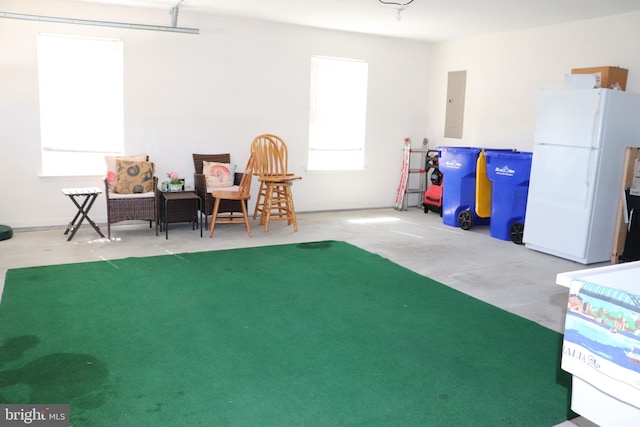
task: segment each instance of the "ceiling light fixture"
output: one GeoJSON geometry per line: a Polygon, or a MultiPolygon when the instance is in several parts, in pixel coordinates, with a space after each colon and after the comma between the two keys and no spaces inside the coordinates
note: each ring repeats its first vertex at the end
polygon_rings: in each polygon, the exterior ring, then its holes
{"type": "Polygon", "coordinates": [[[397,13],[396,14],[396,18],[399,22],[401,19],[401,12],[408,6],[414,2],[414,0],[396,1],[382,0],[378,0],[380,4],[384,5],[385,6],[390,6],[396,9],[397,13]]]}

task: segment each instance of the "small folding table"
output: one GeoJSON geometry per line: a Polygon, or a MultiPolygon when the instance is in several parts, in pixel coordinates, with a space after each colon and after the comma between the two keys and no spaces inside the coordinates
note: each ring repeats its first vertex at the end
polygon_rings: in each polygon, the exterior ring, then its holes
{"type": "Polygon", "coordinates": [[[76,206],[78,210],[72,221],[69,224],[64,234],[65,235],[72,231],[67,240],[69,241],[72,239],[84,220],[85,218],[101,237],[105,237],[96,223],[88,215],[91,208],[97,197],[102,191],[96,187],[91,187],[89,188],[63,188],[62,191],[64,195],[69,197],[76,206]],[[81,198],[85,198],[79,202],[76,198],[81,198]]]}

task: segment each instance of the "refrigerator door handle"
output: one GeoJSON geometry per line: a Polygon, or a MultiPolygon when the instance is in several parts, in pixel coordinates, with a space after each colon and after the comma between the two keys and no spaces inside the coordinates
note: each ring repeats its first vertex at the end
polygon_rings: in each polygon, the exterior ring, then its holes
{"type": "MultiPolygon", "coordinates": [[[[594,149],[593,147],[589,150],[588,165],[588,166],[586,170],[585,183],[586,188],[588,189],[590,184],[590,179],[592,164],[592,158],[594,149]]],[[[583,208],[586,208],[588,205],[589,194],[587,191],[587,196],[584,200],[584,203],[583,208]]]]}
{"type": "MultiPolygon", "coordinates": [[[[585,186],[587,190],[590,188],[591,182],[590,178],[591,178],[592,167],[593,169],[592,161],[593,155],[597,148],[592,146],[589,151],[588,161],[588,165],[586,169],[585,186]]],[[[585,196],[583,208],[587,208],[589,205],[589,200],[591,197],[590,191],[586,191],[586,198],[585,196]]]]}
{"type": "MultiPolygon", "coordinates": [[[[591,148],[590,146],[588,161],[588,166],[586,171],[585,184],[587,189],[589,189],[591,184],[590,180],[592,168],[592,159],[595,150],[599,150],[599,148],[593,145],[593,142],[601,139],[603,132],[603,125],[601,117],[601,105],[603,101],[602,92],[598,92],[599,101],[594,104],[592,137],[591,148]]],[[[590,193],[587,191],[587,196],[584,201],[584,208],[586,208],[589,204],[590,193]]]]}

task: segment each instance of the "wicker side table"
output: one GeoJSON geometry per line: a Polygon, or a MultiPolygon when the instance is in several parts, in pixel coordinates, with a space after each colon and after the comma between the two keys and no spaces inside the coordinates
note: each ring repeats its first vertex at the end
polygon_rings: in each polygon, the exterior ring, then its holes
{"type": "Polygon", "coordinates": [[[194,191],[184,191],[180,192],[161,192],[160,205],[158,210],[159,214],[158,222],[161,228],[165,233],[166,239],[168,239],[168,226],[170,223],[191,222],[194,230],[198,226],[202,238],[202,223],[201,200],[199,196],[194,191]]]}

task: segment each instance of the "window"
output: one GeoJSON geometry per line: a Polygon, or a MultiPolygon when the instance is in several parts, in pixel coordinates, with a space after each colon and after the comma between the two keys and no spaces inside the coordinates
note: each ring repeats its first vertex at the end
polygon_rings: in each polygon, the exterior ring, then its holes
{"type": "Polygon", "coordinates": [[[42,175],[101,175],[105,169],[104,156],[122,154],[124,145],[123,102],[123,50],[121,40],[84,38],[41,34],[38,38],[38,53],[42,165],[42,175]]]}
{"type": "Polygon", "coordinates": [[[367,82],[368,64],[364,61],[313,56],[311,60],[311,95],[308,170],[364,170],[364,150],[366,115],[367,82]]]}

